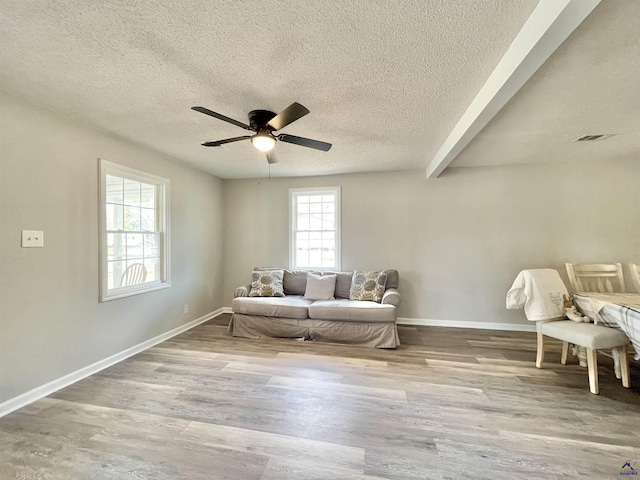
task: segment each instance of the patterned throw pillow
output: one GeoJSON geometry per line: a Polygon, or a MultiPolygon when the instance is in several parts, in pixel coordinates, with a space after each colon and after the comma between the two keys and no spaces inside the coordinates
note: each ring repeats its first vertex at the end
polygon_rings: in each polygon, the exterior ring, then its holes
{"type": "Polygon", "coordinates": [[[384,292],[387,279],[387,275],[386,271],[378,272],[365,272],[356,270],[353,274],[349,298],[351,300],[374,301],[378,303],[381,303],[384,292]]]}
{"type": "Polygon", "coordinates": [[[249,297],[284,297],[283,280],[284,274],[284,270],[255,271],[252,272],[251,287],[249,297]]]}

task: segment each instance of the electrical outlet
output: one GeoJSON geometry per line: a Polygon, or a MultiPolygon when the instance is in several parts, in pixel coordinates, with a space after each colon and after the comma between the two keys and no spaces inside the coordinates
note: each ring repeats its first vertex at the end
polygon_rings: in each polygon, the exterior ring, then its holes
{"type": "Polygon", "coordinates": [[[189,312],[189,305],[187,304],[186,303],[183,307],[183,313],[186,314],[189,312]]]}
{"type": "Polygon", "coordinates": [[[23,248],[44,247],[44,232],[42,231],[22,230],[21,245],[23,248]]]}

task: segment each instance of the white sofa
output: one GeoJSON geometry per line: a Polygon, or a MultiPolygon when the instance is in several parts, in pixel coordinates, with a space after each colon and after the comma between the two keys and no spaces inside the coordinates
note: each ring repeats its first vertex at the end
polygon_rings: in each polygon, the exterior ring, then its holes
{"type": "MultiPolygon", "coordinates": [[[[235,289],[232,305],[233,313],[229,328],[233,336],[249,338],[281,337],[290,338],[302,338],[311,340],[347,344],[353,344],[378,348],[395,348],[400,344],[397,332],[396,319],[396,308],[400,301],[398,290],[398,271],[386,269],[387,277],[386,287],[380,303],[372,301],[348,300],[353,272],[325,272],[321,275],[336,275],[335,300],[309,300],[304,298],[307,278],[307,271],[284,270],[283,284],[285,297],[250,297],[251,283],[235,289]]],[[[254,270],[274,270],[257,268],[254,270]]]]}

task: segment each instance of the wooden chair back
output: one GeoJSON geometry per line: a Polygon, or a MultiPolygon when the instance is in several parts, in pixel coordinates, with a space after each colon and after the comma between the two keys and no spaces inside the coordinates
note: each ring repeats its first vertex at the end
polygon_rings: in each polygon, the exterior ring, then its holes
{"type": "Polygon", "coordinates": [[[640,270],[638,265],[634,263],[630,263],[629,265],[629,269],[631,274],[631,279],[636,291],[640,294],[640,270]]]}
{"type": "Polygon", "coordinates": [[[566,269],[573,292],[620,293],[625,292],[625,286],[621,263],[609,264],[576,264],[566,263],[566,269]]]}
{"type": "Polygon", "coordinates": [[[127,286],[134,285],[142,283],[146,280],[147,272],[146,267],[141,263],[136,263],[129,266],[123,274],[121,282],[121,286],[127,286]]]}

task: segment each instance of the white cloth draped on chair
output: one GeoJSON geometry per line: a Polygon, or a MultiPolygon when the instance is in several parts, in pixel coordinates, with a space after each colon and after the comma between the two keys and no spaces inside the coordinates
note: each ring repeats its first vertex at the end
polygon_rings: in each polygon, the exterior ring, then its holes
{"type": "Polygon", "coordinates": [[[568,292],[557,271],[553,269],[528,269],[520,272],[516,278],[506,297],[506,309],[513,309],[524,308],[526,318],[531,321],[539,321],[565,318],[564,303],[563,296],[568,297],[568,292]]]}

